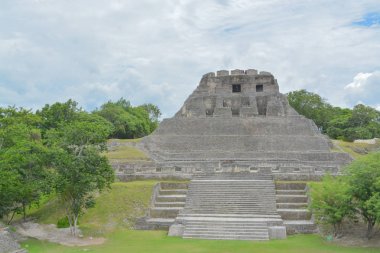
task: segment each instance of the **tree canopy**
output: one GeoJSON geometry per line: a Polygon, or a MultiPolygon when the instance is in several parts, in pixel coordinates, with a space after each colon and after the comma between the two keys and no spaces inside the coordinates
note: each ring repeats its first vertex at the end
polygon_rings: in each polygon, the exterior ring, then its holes
{"type": "Polygon", "coordinates": [[[123,98],[122,98],[115,102],[109,101],[101,106],[100,109],[96,110],[94,113],[101,116],[107,120],[112,124],[114,128],[112,133],[111,133],[110,137],[115,138],[139,138],[147,135],[154,131],[157,127],[161,113],[158,107],[152,104],[145,104],[140,106],[134,107],[127,101],[123,98]]]}
{"type": "Polygon", "coordinates": [[[336,139],[342,139],[348,141],[352,141],[356,139],[363,139],[380,138],[380,112],[374,108],[361,104],[356,105],[353,109],[335,107],[330,104],[324,99],[317,94],[303,90],[299,90],[287,93],[289,103],[297,112],[306,117],[313,120],[320,130],[331,138],[336,139]]]}
{"type": "Polygon", "coordinates": [[[376,224],[380,224],[380,152],[369,154],[356,160],[344,169],[344,176],[338,178],[334,178],[326,175],[321,184],[316,184],[312,186],[312,201],[311,208],[316,216],[317,221],[325,224],[329,224],[333,226],[335,235],[339,234],[340,226],[344,219],[357,219],[357,216],[361,216],[363,220],[367,223],[367,230],[366,234],[367,238],[371,238],[374,234],[374,229],[376,224]]]}
{"type": "Polygon", "coordinates": [[[27,209],[33,205],[38,204],[42,196],[53,192],[58,196],[66,210],[66,215],[73,233],[76,234],[78,219],[83,212],[94,205],[94,194],[110,186],[114,179],[114,172],[107,159],[102,153],[106,148],[106,142],[109,137],[124,138],[131,138],[142,137],[150,133],[157,127],[159,118],[161,114],[159,108],[152,104],[145,104],[134,107],[126,100],[122,98],[115,102],[110,101],[102,105],[100,109],[93,112],[87,112],[78,106],[76,101],[71,100],[61,103],[48,104],[35,112],[27,109],[14,107],[0,108],[0,218],[6,218],[9,224],[16,214],[26,214],[27,209]]]}

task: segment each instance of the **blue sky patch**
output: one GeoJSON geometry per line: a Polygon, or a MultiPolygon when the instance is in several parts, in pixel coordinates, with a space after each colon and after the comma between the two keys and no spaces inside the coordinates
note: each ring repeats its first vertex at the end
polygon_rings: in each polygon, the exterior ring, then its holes
{"type": "Polygon", "coordinates": [[[365,14],[361,20],[354,22],[353,21],[353,25],[368,27],[374,26],[376,25],[380,25],[380,12],[371,12],[373,13],[369,13],[365,14]]]}

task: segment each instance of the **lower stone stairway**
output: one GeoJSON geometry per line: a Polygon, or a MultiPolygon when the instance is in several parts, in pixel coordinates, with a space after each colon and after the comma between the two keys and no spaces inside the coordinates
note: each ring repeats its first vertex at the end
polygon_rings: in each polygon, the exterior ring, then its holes
{"type": "Polygon", "coordinates": [[[156,185],[154,191],[151,202],[151,207],[149,210],[148,219],[147,217],[146,221],[152,228],[157,229],[168,229],[170,225],[172,225],[180,210],[184,209],[186,197],[188,185],[187,183],[179,183],[161,182],[156,185]]]}
{"type": "Polygon", "coordinates": [[[227,173],[219,173],[214,176],[210,174],[196,177],[190,182],[186,200],[185,207],[179,214],[173,227],[177,227],[180,232],[175,235],[180,235],[184,238],[215,239],[236,240],[267,240],[271,238],[282,238],[286,237],[286,232],[281,218],[276,209],[276,198],[274,181],[266,176],[262,176],[244,173],[243,177],[236,174],[232,177],[227,173]]]}
{"type": "Polygon", "coordinates": [[[276,182],[276,191],[277,211],[281,216],[284,221],[284,225],[286,226],[287,234],[306,233],[315,233],[317,228],[313,221],[311,212],[307,209],[308,205],[307,186],[305,182],[290,182],[282,181],[280,182],[276,182]]]}
{"type": "Polygon", "coordinates": [[[269,240],[269,234],[267,224],[265,221],[259,221],[243,219],[217,219],[207,219],[197,220],[195,219],[187,221],[185,230],[182,238],[214,239],[222,239],[226,240],[230,239],[239,240],[269,240]]]}

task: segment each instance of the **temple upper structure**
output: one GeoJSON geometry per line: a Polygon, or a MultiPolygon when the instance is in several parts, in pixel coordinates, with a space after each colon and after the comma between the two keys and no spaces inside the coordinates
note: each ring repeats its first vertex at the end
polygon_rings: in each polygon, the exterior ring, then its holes
{"type": "Polygon", "coordinates": [[[182,107],[175,116],[178,117],[241,117],[268,116],[285,116],[298,114],[289,105],[285,96],[279,92],[279,88],[277,81],[271,73],[262,71],[260,73],[252,68],[247,70],[232,70],[231,73],[226,70],[219,70],[216,74],[212,72],[204,75],[195,91],[191,94],[182,107]]]}

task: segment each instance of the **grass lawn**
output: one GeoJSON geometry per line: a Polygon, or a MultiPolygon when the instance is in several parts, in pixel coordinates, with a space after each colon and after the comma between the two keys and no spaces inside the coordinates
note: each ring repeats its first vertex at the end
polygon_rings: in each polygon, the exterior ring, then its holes
{"type": "Polygon", "coordinates": [[[113,150],[108,151],[105,155],[107,158],[111,160],[115,159],[120,160],[127,160],[131,161],[136,160],[149,160],[149,158],[144,152],[137,148],[130,146],[119,146],[113,150]]]}
{"type": "Polygon", "coordinates": [[[141,138],[138,138],[134,139],[109,139],[108,141],[109,143],[113,142],[124,143],[132,143],[130,142],[137,143],[139,142],[143,139],[141,138]]]}
{"type": "Polygon", "coordinates": [[[376,151],[380,151],[380,141],[377,141],[376,144],[356,143],[352,142],[348,142],[340,140],[332,140],[333,143],[341,148],[341,150],[340,150],[336,148],[336,147],[331,150],[334,152],[341,152],[342,149],[345,152],[349,153],[352,157],[356,159],[363,156],[368,153],[371,152],[376,151]]]}
{"type": "MultiPolygon", "coordinates": [[[[112,183],[112,190],[106,190],[96,197],[96,203],[95,207],[87,210],[79,219],[80,227],[85,235],[97,236],[106,234],[112,232],[117,229],[124,228],[130,228],[136,218],[144,216],[149,204],[153,187],[158,182],[153,180],[149,180],[145,181],[136,181],[127,183],[121,182],[112,183]]],[[[59,218],[65,217],[64,211],[58,200],[53,196],[37,209],[32,209],[27,215],[37,218],[38,223],[49,224],[56,224],[59,218]]]]}
{"type": "Polygon", "coordinates": [[[361,253],[380,252],[380,249],[362,248],[351,248],[339,246],[326,242],[317,235],[304,235],[290,236],[285,240],[278,240],[261,242],[243,241],[226,241],[204,240],[191,240],[174,237],[167,237],[165,231],[143,231],[121,230],[109,235],[105,244],[96,246],[78,247],[67,247],[55,244],[33,240],[28,240],[22,244],[31,253],[63,253],[86,252],[97,252],[118,253],[122,252],[135,253],[207,253],[225,253],[229,252],[238,253],[275,253],[280,252],[289,253],[324,253],[328,252],[361,253]]]}

